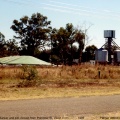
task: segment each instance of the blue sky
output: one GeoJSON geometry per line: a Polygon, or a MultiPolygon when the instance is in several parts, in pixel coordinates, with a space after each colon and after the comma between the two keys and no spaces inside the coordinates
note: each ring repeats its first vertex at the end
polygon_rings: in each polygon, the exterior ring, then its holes
{"type": "Polygon", "coordinates": [[[84,30],[88,28],[89,28],[88,33],[89,39],[89,43],[86,45],[90,45],[95,44],[99,49],[105,42],[103,35],[104,30],[115,30],[116,32],[116,37],[115,41],[120,47],[120,0],[0,0],[0,16],[1,14],[0,21],[0,32],[2,32],[5,36],[7,40],[12,39],[15,34],[10,27],[11,26],[14,19],[18,20],[22,17],[26,15],[30,18],[33,13],[40,13],[49,18],[47,19],[51,21],[51,26],[56,28],[65,27],[67,23],[71,23],[76,27],[78,27],[84,30]]]}

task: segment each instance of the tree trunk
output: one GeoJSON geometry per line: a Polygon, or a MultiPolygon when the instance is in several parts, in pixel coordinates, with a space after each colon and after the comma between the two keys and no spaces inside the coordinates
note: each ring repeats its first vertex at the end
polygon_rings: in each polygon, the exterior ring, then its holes
{"type": "Polygon", "coordinates": [[[80,49],[79,52],[79,64],[81,64],[82,60],[82,49],[80,49]]]}

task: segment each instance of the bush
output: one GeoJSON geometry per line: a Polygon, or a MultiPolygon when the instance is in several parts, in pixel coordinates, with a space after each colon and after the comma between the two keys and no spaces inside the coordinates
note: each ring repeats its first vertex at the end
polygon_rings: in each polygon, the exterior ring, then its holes
{"type": "Polygon", "coordinates": [[[36,84],[36,80],[38,76],[38,73],[36,67],[32,66],[22,66],[21,71],[20,77],[22,80],[22,82],[21,80],[17,86],[20,87],[29,87],[37,85],[36,84]]]}
{"type": "Polygon", "coordinates": [[[38,77],[38,73],[36,68],[33,66],[23,66],[22,68],[21,79],[32,80],[36,79],[38,77]]]}

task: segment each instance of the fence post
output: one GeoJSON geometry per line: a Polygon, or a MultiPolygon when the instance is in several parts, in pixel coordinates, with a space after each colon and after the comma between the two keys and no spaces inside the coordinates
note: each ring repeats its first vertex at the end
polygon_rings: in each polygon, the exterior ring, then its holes
{"type": "Polygon", "coordinates": [[[98,77],[100,80],[101,73],[100,69],[99,71],[98,69],[98,77]]]}

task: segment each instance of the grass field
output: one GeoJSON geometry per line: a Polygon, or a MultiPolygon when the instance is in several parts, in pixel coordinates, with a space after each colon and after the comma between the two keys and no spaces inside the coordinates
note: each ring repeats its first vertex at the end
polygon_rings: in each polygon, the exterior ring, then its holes
{"type": "Polygon", "coordinates": [[[12,67],[14,66],[8,67],[0,67],[0,100],[5,100],[26,99],[36,98],[57,97],[79,97],[84,96],[103,95],[107,95],[120,94],[120,67],[118,66],[105,66],[99,65],[95,66],[89,65],[81,65],[79,66],[72,66],[52,67],[36,67],[38,68],[32,67],[25,67],[27,66],[21,67],[12,67]]]}

